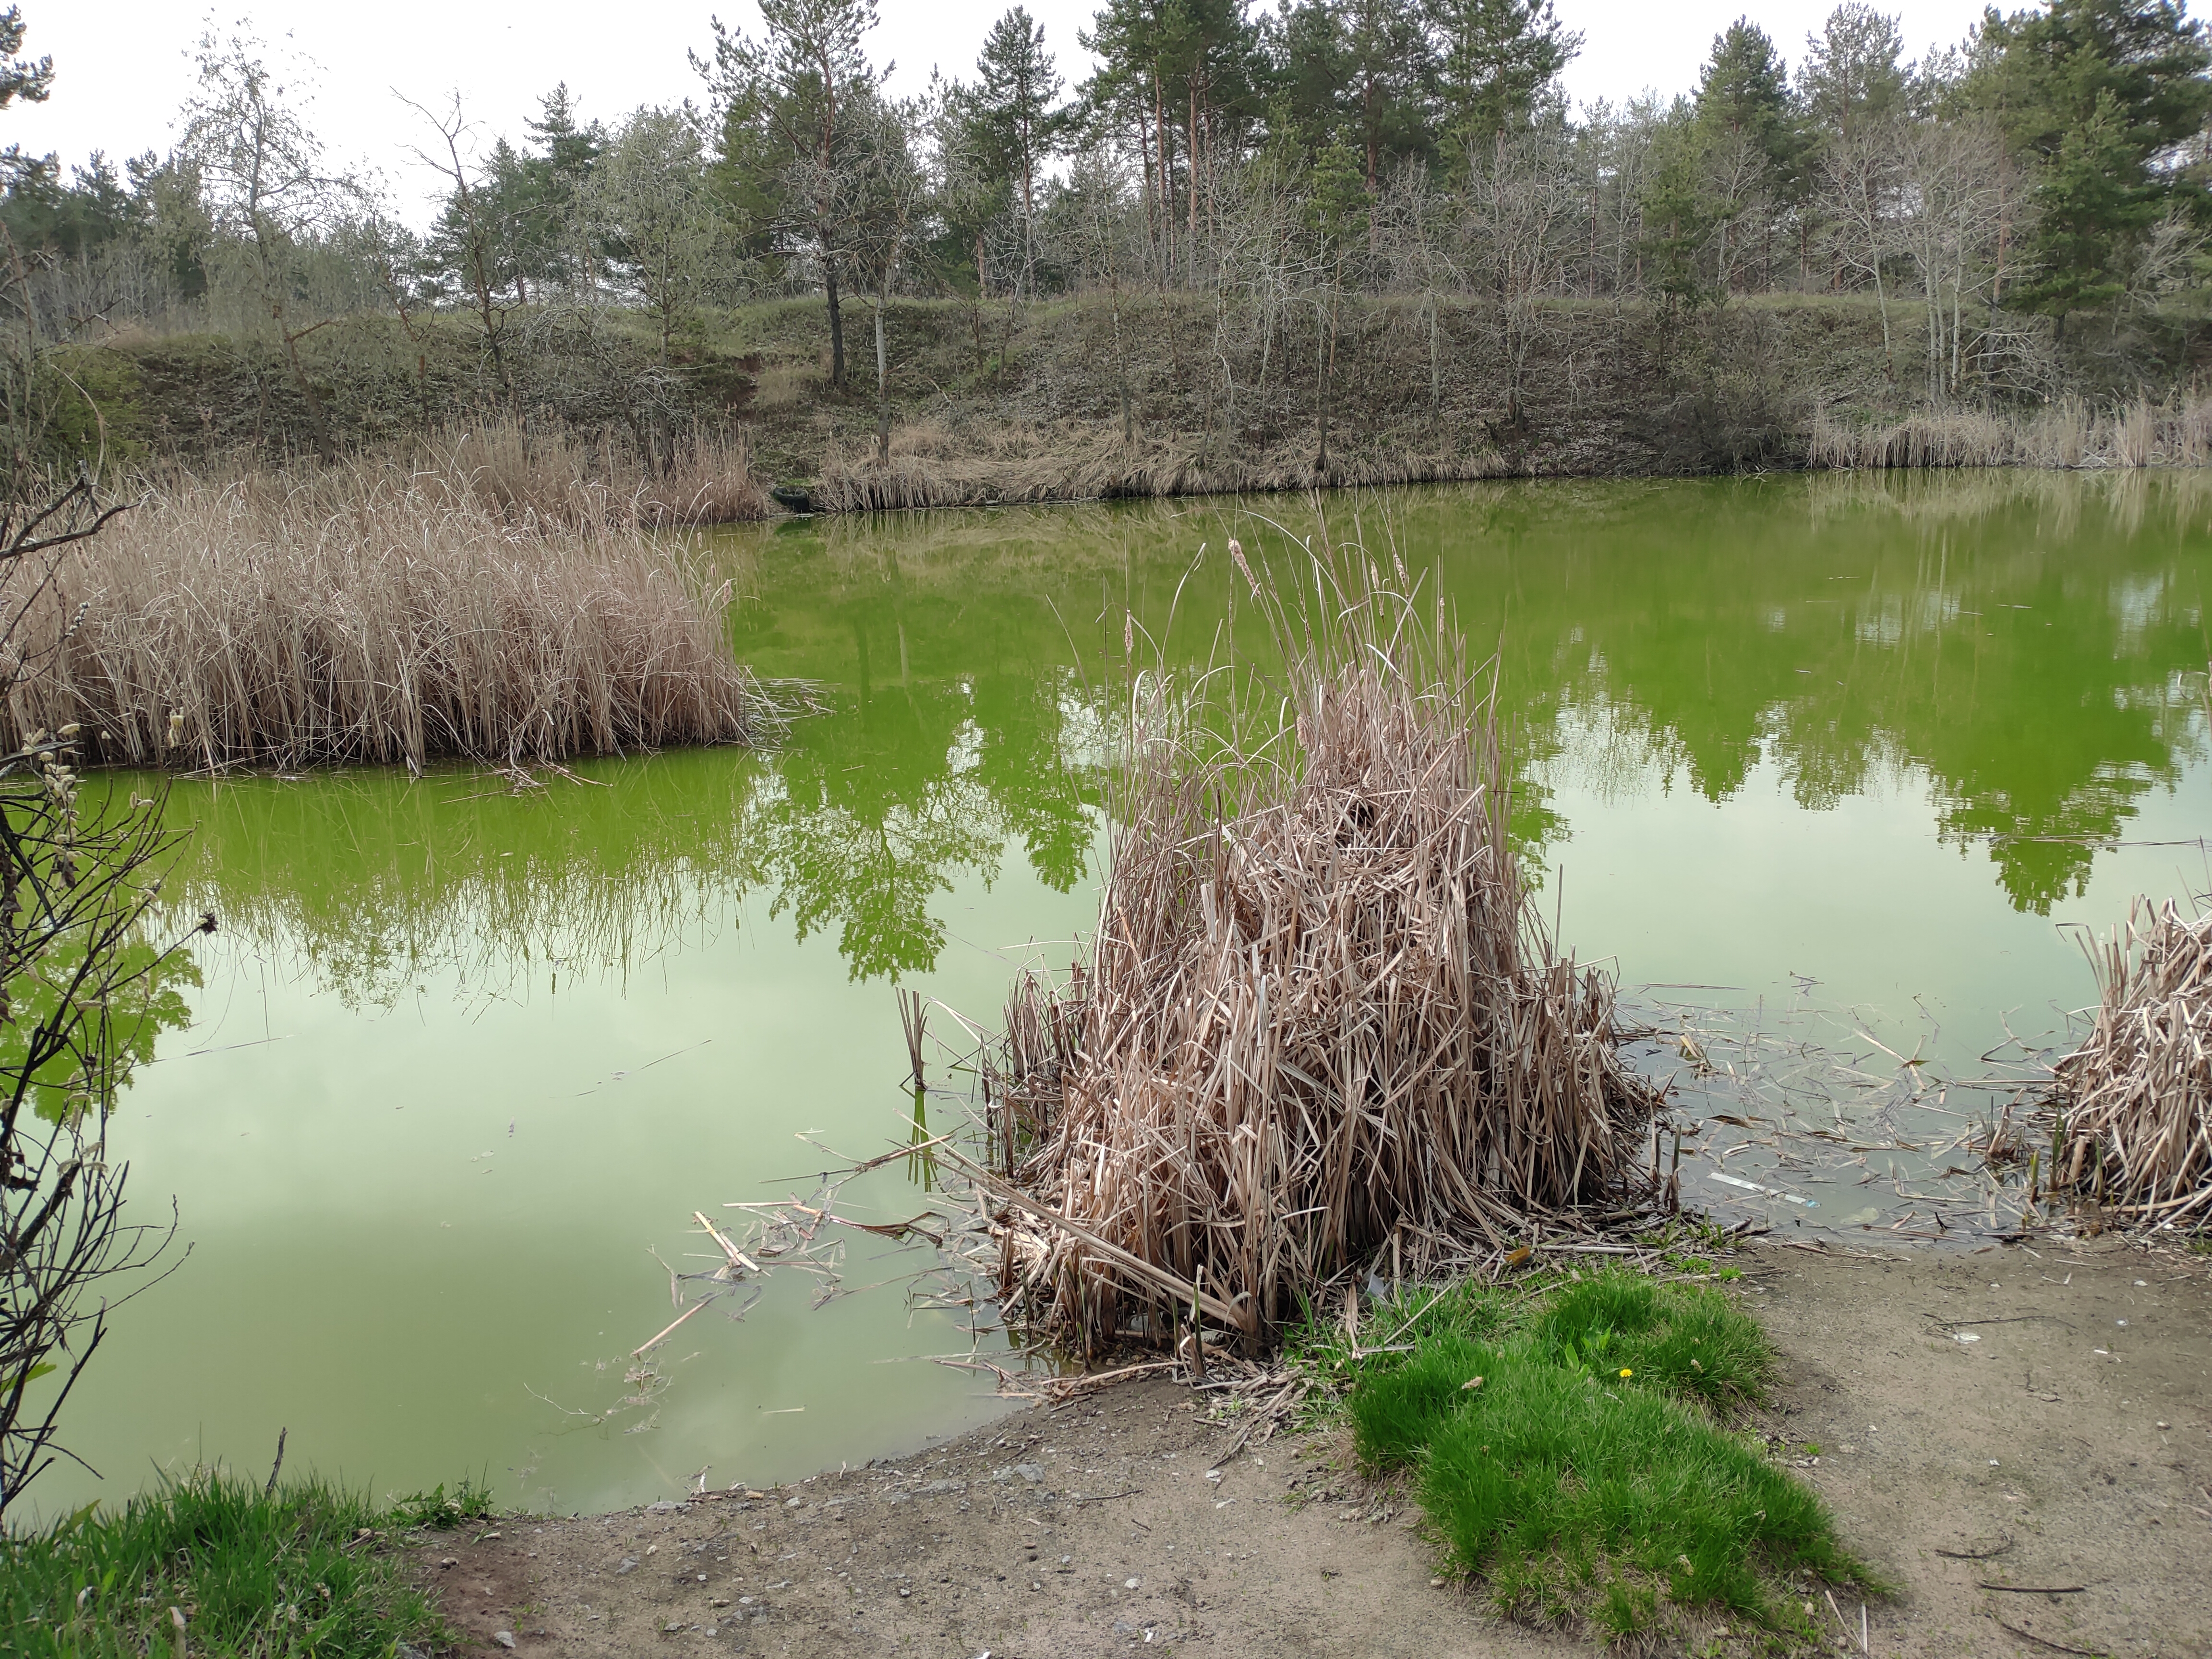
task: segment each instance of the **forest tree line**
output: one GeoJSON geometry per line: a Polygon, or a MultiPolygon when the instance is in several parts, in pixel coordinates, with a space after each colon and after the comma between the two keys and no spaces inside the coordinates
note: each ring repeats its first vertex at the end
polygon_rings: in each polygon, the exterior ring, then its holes
{"type": "Polygon", "coordinates": [[[714,24],[686,99],[589,119],[563,85],[518,135],[484,135],[459,100],[410,105],[415,153],[445,180],[435,219],[419,232],[331,156],[259,42],[210,34],[168,151],[75,167],[8,149],[0,218],[26,276],[33,329],[58,341],[133,323],[261,334],[299,364],[301,343],[335,319],[367,313],[463,319],[501,384],[537,332],[615,308],[644,323],[659,362],[675,366],[719,308],[772,295],[820,301],[833,389],[866,360],[851,325],[894,298],[943,297],[1009,308],[1081,293],[1105,299],[1175,290],[1259,319],[1264,368],[1283,314],[1328,319],[1360,295],[1492,306],[1509,375],[1561,302],[1638,302],[1671,314],[1766,292],[1858,295],[1878,312],[1892,375],[1933,400],[2040,389],[2056,343],[2123,337],[2131,318],[2184,311],[2205,283],[2212,211],[2212,54],[2202,27],[2169,0],[2069,0],[1984,18],[1962,43],[1909,59],[1899,16],[1845,0],[1792,60],[1748,17],[1717,36],[1693,90],[1570,109],[1561,76],[1582,45],[1545,0],[1297,0],[1256,15],[1244,0],[1109,0],[1080,38],[1097,67],[1071,82],[1039,25],[1018,5],[993,24],[972,74],[896,97],[868,51],[877,0],[763,0],[757,35],[714,24]]]}

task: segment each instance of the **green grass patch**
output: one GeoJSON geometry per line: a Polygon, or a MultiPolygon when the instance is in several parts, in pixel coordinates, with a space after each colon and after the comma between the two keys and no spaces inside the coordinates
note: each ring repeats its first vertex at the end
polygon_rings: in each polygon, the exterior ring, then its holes
{"type": "Polygon", "coordinates": [[[1339,1331],[1310,1325],[1301,1352],[1307,1364],[1348,1384],[1347,1408],[1358,1459],[1372,1474],[1407,1474],[1432,1529],[1460,1571],[1483,1577],[1500,1612],[1553,1623],[1582,1619],[1615,1639],[1689,1633],[1684,1614],[1716,1618],[1784,1647],[1814,1641],[1814,1581],[1878,1590],[1874,1575],[1841,1546],[1821,1498],[1727,1425],[1731,1414],[1765,1398],[1774,1369],[1761,1329],[1722,1291],[1613,1271],[1515,1287],[1466,1286],[1380,1305],[1362,1324],[1362,1341],[1407,1352],[1355,1353],[1339,1331]]]}
{"type": "Polygon", "coordinates": [[[317,1656],[319,1659],[392,1659],[400,1643],[441,1643],[447,1632],[429,1599],[412,1583],[401,1534],[416,1527],[459,1524],[489,1514],[486,1493],[465,1481],[456,1493],[418,1494],[386,1509],[314,1479],[289,1484],[268,1495],[259,1483],[204,1471],[131,1499],[118,1511],[88,1507],[40,1532],[0,1535],[0,1655],[82,1659],[187,1654],[240,1659],[317,1656]]]}

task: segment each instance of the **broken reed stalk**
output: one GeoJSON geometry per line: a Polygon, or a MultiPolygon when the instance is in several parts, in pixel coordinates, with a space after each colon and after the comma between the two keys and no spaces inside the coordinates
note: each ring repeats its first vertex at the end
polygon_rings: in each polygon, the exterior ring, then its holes
{"type": "Polygon", "coordinates": [[[910,1083],[917,1091],[924,1087],[924,1051],[927,1032],[927,1007],[921,992],[899,988],[896,992],[901,1018],[910,1063],[910,1083]]]}
{"type": "Polygon", "coordinates": [[[2051,1190],[2094,1197],[2142,1220],[2190,1224],[2212,1216],[2212,912],[2189,918],[2171,900],[2161,908],[2138,898],[2125,928],[2088,947],[2102,994],[2088,1040],[2055,1065],[2058,1117],[2048,1180],[2051,1190]]]}
{"type": "Polygon", "coordinates": [[[78,723],[95,762],[198,769],[243,763],[400,763],[457,756],[514,764],[658,745],[754,741],[780,728],[779,706],[732,658],[724,620],[731,585],[714,582],[679,542],[649,530],[650,504],[617,510],[582,477],[545,515],[486,484],[461,444],[410,464],[367,458],[283,474],[253,471],[224,483],[182,480],[148,501],[100,538],[64,550],[40,570],[9,570],[6,600],[27,612],[10,646],[48,671],[20,677],[0,718],[0,743],[78,723]]]}
{"type": "Polygon", "coordinates": [[[1656,1097],[1618,1054],[1611,980],[1553,952],[1508,838],[1510,795],[1493,707],[1444,611],[1385,587],[1361,557],[1319,556],[1293,593],[1257,581],[1231,544],[1283,657],[1282,682],[1226,664],[1186,681],[1164,670],[1133,675],[1111,810],[1110,860],[1091,957],[1057,987],[1026,975],[1013,991],[993,1085],[1012,1169],[975,1176],[1003,1230],[1000,1291],[1009,1322],[1091,1355],[1127,1339],[1161,1343],[1194,1308],[1260,1346],[1339,1273],[1401,1246],[1409,1273],[1473,1241],[1496,1249],[1542,1216],[1586,1202],[1641,1197],[1640,1133],[1656,1097]]]}

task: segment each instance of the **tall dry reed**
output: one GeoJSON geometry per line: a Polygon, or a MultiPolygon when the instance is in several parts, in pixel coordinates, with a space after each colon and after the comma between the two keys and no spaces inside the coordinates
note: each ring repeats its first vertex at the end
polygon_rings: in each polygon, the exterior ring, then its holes
{"type": "Polygon", "coordinates": [[[894,431],[889,465],[879,464],[873,447],[849,452],[833,443],[820,461],[819,479],[810,490],[817,510],[836,514],[1018,503],[1142,498],[1431,483],[1505,476],[1515,471],[1491,449],[1407,448],[1388,459],[1339,459],[1325,476],[1316,474],[1310,443],[1285,440],[1261,453],[1238,453],[1187,433],[1124,444],[1117,431],[1036,427],[1006,422],[987,433],[950,433],[929,423],[894,431]]]}
{"type": "Polygon", "coordinates": [[[1356,561],[1294,604],[1254,583],[1283,653],[1285,683],[1246,682],[1227,664],[1192,684],[1154,672],[1136,680],[1097,934],[1088,962],[1057,988],[1025,978],[1010,1004],[997,1087],[1000,1176],[978,1176],[1002,1212],[1002,1291],[1011,1318],[1091,1352],[1121,1337],[1163,1337],[1182,1310],[1262,1340],[1337,1273],[1390,1246],[1407,1265],[1448,1249],[1507,1242],[1536,1213],[1627,1195],[1638,1181],[1632,1150],[1655,1098],[1618,1056],[1610,980],[1553,953],[1506,835],[1510,803],[1489,693],[1472,677],[1448,619],[1370,579],[1356,561]]]}
{"type": "Polygon", "coordinates": [[[2124,934],[2117,929],[2092,951],[2102,995],[2088,1039],[2055,1066],[2060,1115],[2052,1148],[2051,1186],[2107,1202],[2142,1219],[2191,1224],[2212,1215],[2212,913],[2188,918],[2171,902],[2160,908],[2139,900],[2124,934]]]}
{"type": "Polygon", "coordinates": [[[769,499],[754,474],[750,441],[744,433],[687,430],[656,441],[654,453],[644,453],[629,439],[606,433],[591,438],[566,428],[536,433],[503,416],[447,430],[422,441],[416,465],[449,480],[465,480],[472,495],[511,516],[529,515],[542,522],[603,522],[612,526],[692,526],[760,520],[768,513],[769,499]]]}
{"type": "Polygon", "coordinates": [[[2212,399],[2191,392],[2154,403],[2145,396],[2100,410],[2069,395],[2028,412],[1966,408],[1919,411],[1889,424],[1844,425],[1818,413],[1809,433],[1808,459],[1814,467],[1846,469],[2020,467],[2042,468],[2202,466],[2212,460],[2212,399]]]}
{"type": "Polygon", "coordinates": [[[667,744],[751,741],[776,725],[777,708],[732,658],[724,623],[729,585],[711,585],[681,545],[621,515],[541,514],[489,493],[459,450],[433,465],[367,459],[291,473],[252,472],[225,483],[184,480],[40,569],[12,572],[8,600],[27,610],[12,645],[47,672],[18,676],[2,719],[10,744],[35,730],[80,724],[99,763],[201,768],[250,763],[422,762],[450,755],[514,763],[667,744]]]}

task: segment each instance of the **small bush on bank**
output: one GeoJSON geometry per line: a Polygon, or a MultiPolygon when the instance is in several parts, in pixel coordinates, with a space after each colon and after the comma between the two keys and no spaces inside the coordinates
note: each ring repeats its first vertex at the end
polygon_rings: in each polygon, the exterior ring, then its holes
{"type": "Polygon", "coordinates": [[[0,1654],[33,1659],[119,1659],[184,1653],[241,1659],[313,1654],[319,1659],[391,1659],[398,1644],[440,1641],[444,1626],[427,1596],[412,1584],[397,1534],[417,1514],[483,1511],[483,1494],[465,1482],[457,1497],[417,1496],[382,1512],[364,1498],[311,1479],[265,1493],[258,1483],[204,1471],[131,1499],[118,1511],[89,1507],[40,1532],[0,1536],[0,1654]]]}
{"type": "Polygon", "coordinates": [[[1636,1273],[1615,1271],[1534,1294],[1480,1289],[1447,1294],[1419,1316],[1411,1353],[1369,1361],[1349,1395],[1358,1455],[1371,1473],[1412,1472],[1420,1504],[1458,1569],[1486,1576],[1492,1602],[1505,1613],[1554,1622],[1578,1616],[1616,1638],[1650,1634],[1672,1624],[1671,1609],[1725,1614],[1790,1640],[1810,1638],[1801,1597],[1783,1591],[1809,1578],[1875,1589],[1874,1576],[1841,1546],[1822,1500],[1720,1423],[1716,1414],[1763,1398],[1772,1375],[1772,1358],[1757,1324],[1716,1290],[1662,1284],[1636,1273]]]}

